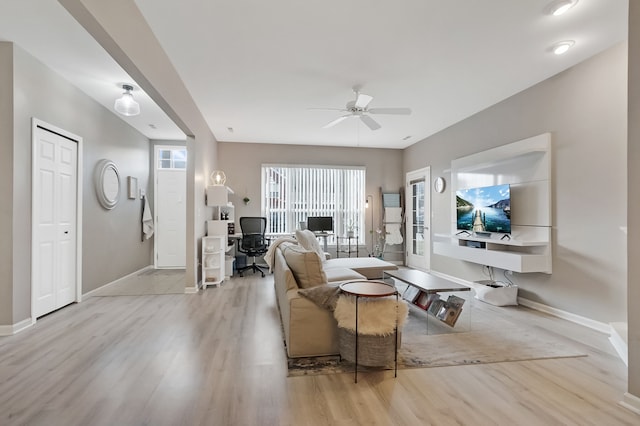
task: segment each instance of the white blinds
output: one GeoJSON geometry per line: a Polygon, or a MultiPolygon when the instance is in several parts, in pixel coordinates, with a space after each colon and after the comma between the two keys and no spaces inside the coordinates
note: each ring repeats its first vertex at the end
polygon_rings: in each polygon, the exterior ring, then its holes
{"type": "Polygon", "coordinates": [[[332,216],[334,223],[334,234],[344,235],[352,228],[360,238],[364,237],[364,229],[365,169],[361,167],[297,166],[283,165],[262,165],[263,204],[262,209],[267,219],[267,232],[277,234],[293,233],[296,229],[300,229],[300,222],[306,222],[308,216],[332,216]]]}

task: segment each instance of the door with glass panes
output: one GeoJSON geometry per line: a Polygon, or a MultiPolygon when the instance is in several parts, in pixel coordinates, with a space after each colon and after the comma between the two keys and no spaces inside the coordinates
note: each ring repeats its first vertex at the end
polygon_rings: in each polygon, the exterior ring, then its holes
{"type": "Polygon", "coordinates": [[[406,262],[409,267],[425,271],[430,270],[431,239],[430,234],[430,193],[429,189],[430,175],[430,167],[417,170],[407,173],[406,178],[406,215],[406,252],[407,250],[406,262]]]}
{"type": "Polygon", "coordinates": [[[174,146],[156,146],[155,174],[155,209],[154,213],[155,263],[156,268],[179,269],[185,268],[186,264],[186,178],[187,156],[186,147],[174,146]]]}

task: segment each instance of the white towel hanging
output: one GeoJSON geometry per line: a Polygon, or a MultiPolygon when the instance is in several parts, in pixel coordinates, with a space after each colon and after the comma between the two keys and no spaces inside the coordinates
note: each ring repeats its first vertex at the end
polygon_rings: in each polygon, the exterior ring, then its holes
{"type": "Polygon", "coordinates": [[[145,239],[148,239],[153,235],[154,231],[154,225],[153,216],[149,206],[148,201],[146,197],[144,197],[144,203],[142,219],[142,228],[145,239]]]}
{"type": "Polygon", "coordinates": [[[401,224],[385,224],[386,234],[386,238],[385,240],[386,244],[392,245],[403,244],[403,238],[401,232],[401,224]]]}

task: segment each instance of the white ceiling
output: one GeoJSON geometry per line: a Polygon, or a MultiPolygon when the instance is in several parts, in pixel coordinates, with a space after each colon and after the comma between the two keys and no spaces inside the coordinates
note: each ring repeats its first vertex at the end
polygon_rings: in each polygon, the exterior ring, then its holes
{"type": "MultiPolygon", "coordinates": [[[[282,0],[180,0],[134,0],[174,64],[218,141],[404,148],[541,81],[627,38],[628,0],[581,0],[566,14],[556,18],[546,13],[551,0],[342,0],[306,1],[282,0]],[[341,115],[340,111],[324,111],[311,108],[342,108],[353,98],[353,86],[374,97],[369,107],[409,107],[414,112],[409,116],[374,116],[383,127],[373,132],[357,120],[347,120],[327,130],[321,127],[341,115]],[[549,48],[557,41],[572,39],[576,45],[564,56],[553,55],[549,48]]],[[[12,41],[45,63],[111,110],[121,82],[132,81],[55,0],[3,0],[0,4],[0,39],[12,41]]],[[[133,94],[141,103],[142,115],[123,119],[152,139],[182,139],[184,135],[145,94],[138,90],[133,94]]]]}

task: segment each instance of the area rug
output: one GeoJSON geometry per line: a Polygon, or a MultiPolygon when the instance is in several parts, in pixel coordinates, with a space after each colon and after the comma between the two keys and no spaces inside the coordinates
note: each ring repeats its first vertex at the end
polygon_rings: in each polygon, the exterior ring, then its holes
{"type": "MultiPolygon", "coordinates": [[[[403,331],[401,347],[398,352],[398,369],[438,367],[492,363],[587,356],[576,343],[535,326],[528,326],[497,321],[493,327],[472,328],[467,332],[429,335],[425,333],[424,318],[411,311],[407,325],[403,331]]],[[[353,372],[353,364],[342,359],[338,356],[288,359],[288,376],[329,374],[353,372]]],[[[382,368],[394,368],[392,364],[382,368]]]]}

